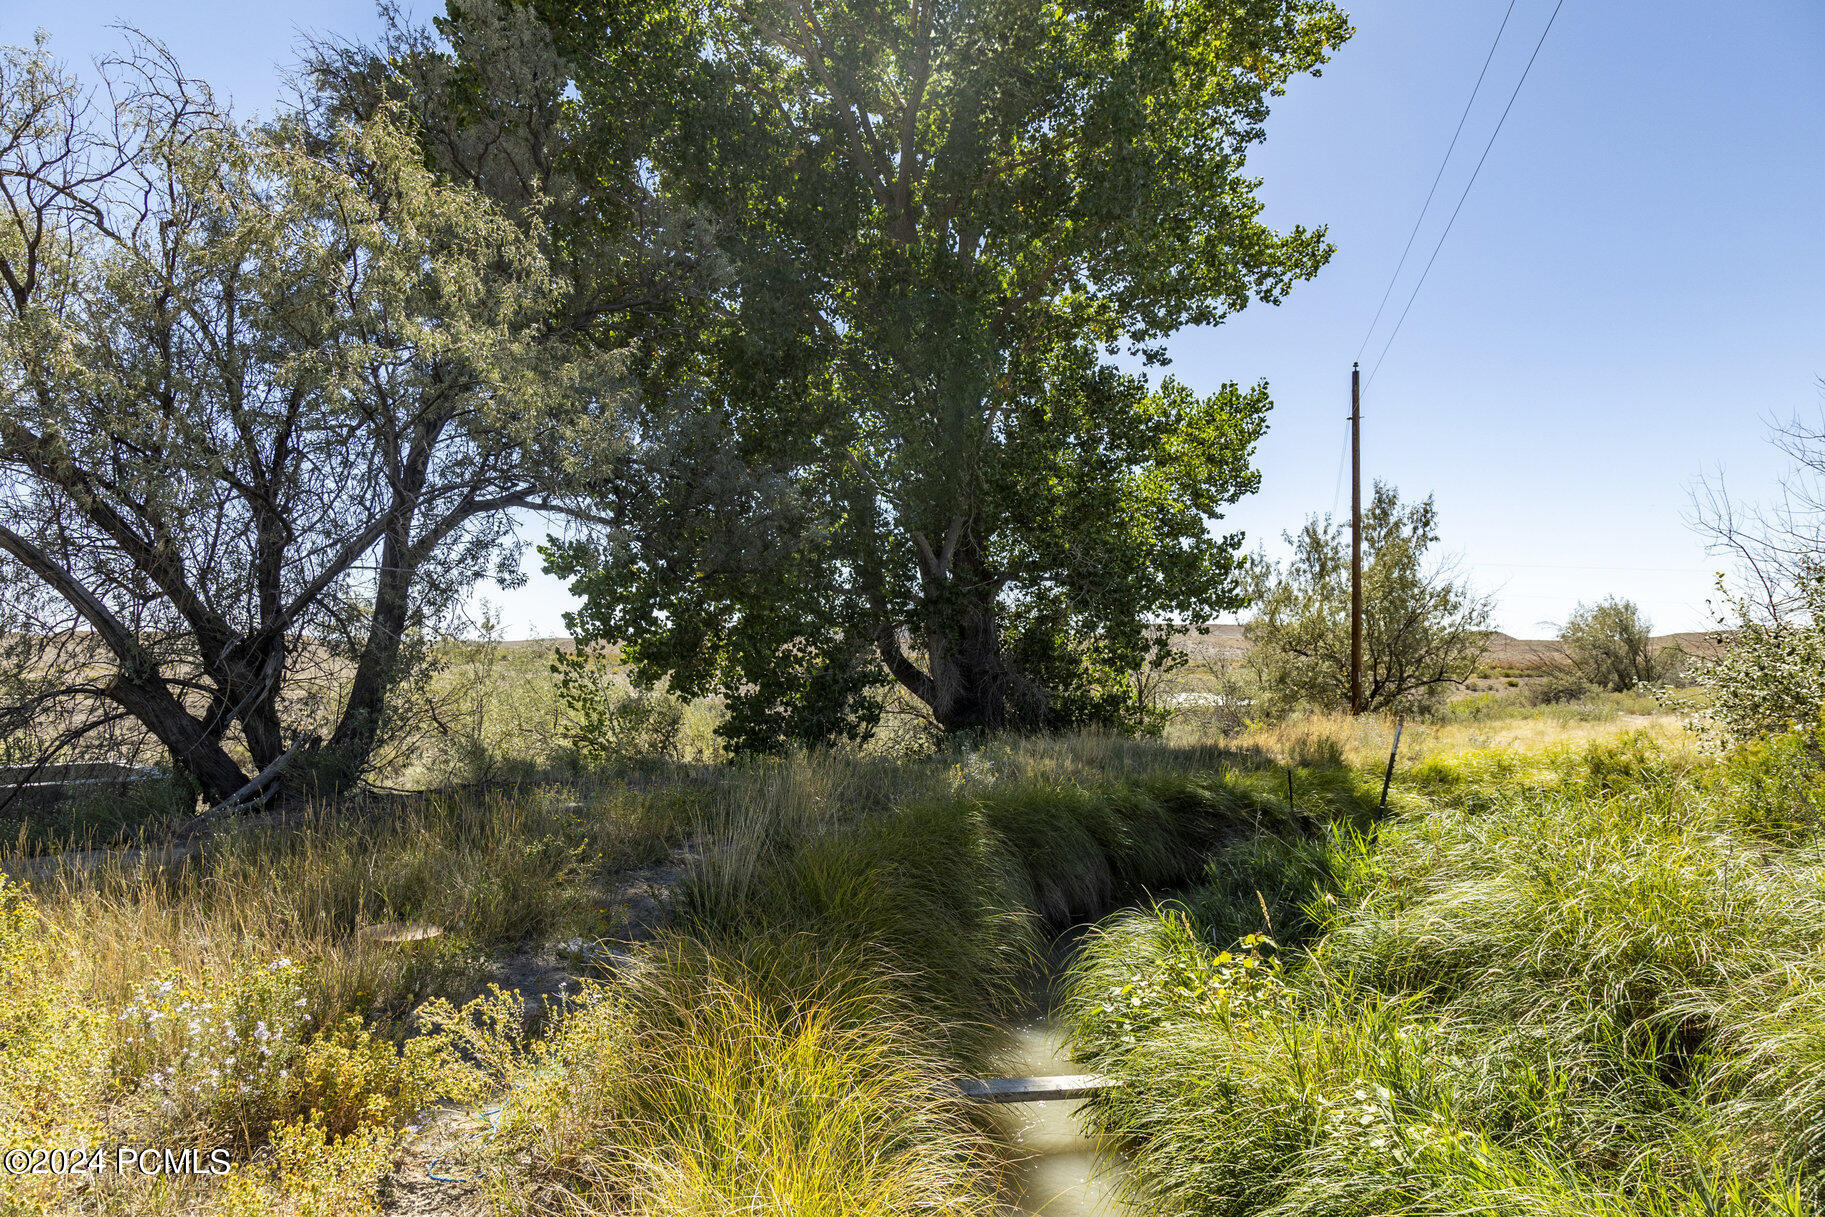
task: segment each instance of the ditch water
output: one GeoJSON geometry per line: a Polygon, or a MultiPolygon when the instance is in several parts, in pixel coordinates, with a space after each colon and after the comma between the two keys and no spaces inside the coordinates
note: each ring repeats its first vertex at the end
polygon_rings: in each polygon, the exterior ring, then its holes
{"type": "MultiPolygon", "coordinates": [[[[1085,1131],[1077,1114],[1083,1100],[1067,1099],[1025,1103],[995,1104],[989,1113],[1016,1156],[1014,1182],[1016,1212],[1055,1217],[1125,1217],[1131,1211],[1115,1197],[1117,1183],[1124,1168],[1119,1155],[1099,1148],[1095,1138],[1085,1131]]],[[[1063,1031],[1050,1016],[1034,1016],[1013,1026],[1003,1060],[1008,1076],[1044,1076],[1082,1072],[1067,1056],[1063,1031]]]]}
{"type": "MultiPolygon", "coordinates": [[[[987,1113],[1010,1147],[1014,1161],[1014,1212],[1053,1217],[1130,1217],[1133,1211],[1117,1199],[1118,1184],[1126,1169],[1120,1154],[1100,1147],[1078,1116],[1083,1099],[991,1104],[987,1113]]],[[[1064,970],[1087,927],[1078,927],[1053,942],[1047,974],[1036,987],[1029,1014],[1009,1027],[1008,1039],[997,1059],[1002,1076],[1040,1077],[1083,1073],[1083,1067],[1070,1060],[1063,1023],[1051,1014],[1055,996],[1051,987],[1064,970]]]]}

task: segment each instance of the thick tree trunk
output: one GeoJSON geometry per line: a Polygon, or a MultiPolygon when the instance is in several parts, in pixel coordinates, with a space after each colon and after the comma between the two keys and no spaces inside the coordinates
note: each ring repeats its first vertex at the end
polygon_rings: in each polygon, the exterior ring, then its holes
{"type": "Polygon", "coordinates": [[[204,721],[218,739],[238,723],[256,771],[264,769],[285,751],[278,711],[278,696],[285,655],[282,635],[267,640],[251,649],[244,639],[240,639],[207,669],[217,688],[204,721]]]}
{"type": "Polygon", "coordinates": [[[122,672],[107,687],[107,696],[143,724],[168,750],[176,767],[196,781],[204,797],[211,803],[222,801],[244,786],[248,778],[215,738],[210,737],[157,677],[138,681],[122,672]]]}
{"type": "Polygon", "coordinates": [[[1011,701],[1017,679],[1002,651],[999,625],[992,603],[959,606],[944,614],[940,622],[926,631],[925,642],[931,677],[929,707],[947,733],[996,732],[1015,726],[1016,711],[1011,701]]]}
{"type": "Polygon", "coordinates": [[[924,632],[930,677],[912,691],[924,700],[941,726],[949,733],[974,734],[1040,729],[1047,725],[1047,694],[1013,661],[1004,648],[997,600],[985,594],[974,602],[952,603],[924,632]]]}
{"type": "Polygon", "coordinates": [[[934,546],[924,534],[913,534],[919,556],[922,590],[926,604],[921,631],[927,667],[923,672],[901,651],[899,626],[884,627],[877,635],[877,647],[891,675],[928,706],[934,718],[948,733],[979,734],[1044,726],[1046,695],[1015,666],[1004,650],[1000,621],[999,591],[1004,580],[988,567],[961,517],[951,522],[941,546],[934,546]]]}

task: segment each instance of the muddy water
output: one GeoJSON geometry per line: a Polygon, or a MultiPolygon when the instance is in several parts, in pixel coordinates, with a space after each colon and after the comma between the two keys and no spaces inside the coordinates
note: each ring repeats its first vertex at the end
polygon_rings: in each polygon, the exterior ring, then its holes
{"type": "MultiPolygon", "coordinates": [[[[1014,1184],[1016,1212],[1055,1217],[1128,1217],[1130,1210],[1118,1202],[1114,1193],[1123,1166],[1117,1155],[1099,1150],[1094,1139],[1085,1132],[1076,1114],[1082,1100],[1055,1100],[1043,1102],[993,1105],[989,1114],[1005,1137],[1016,1161],[1014,1184]]],[[[1043,1076],[1083,1072],[1066,1055],[1063,1032],[1052,1017],[1036,1015],[1014,1025],[999,1064],[1006,1076],[1043,1076]]]]}

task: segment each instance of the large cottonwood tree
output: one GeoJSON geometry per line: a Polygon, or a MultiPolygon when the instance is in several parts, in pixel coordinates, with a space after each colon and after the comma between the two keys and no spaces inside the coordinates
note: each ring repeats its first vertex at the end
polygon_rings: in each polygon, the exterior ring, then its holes
{"type": "Polygon", "coordinates": [[[1109,358],[1123,346],[1158,364],[1161,339],[1184,326],[1217,324],[1252,301],[1274,302],[1328,259],[1323,229],[1269,229],[1244,159],[1287,81],[1318,69],[1350,28],[1329,0],[1149,0],[1113,5],[1026,0],[922,0],[886,7],[835,0],[709,0],[672,6],[539,0],[575,70],[579,121],[621,130],[661,191],[711,221],[734,276],[637,458],[623,466],[604,504],[619,528],[547,551],[588,602],[574,621],[582,636],[617,642],[647,676],[730,698],[729,734],[755,747],[866,731],[881,680],[897,680],[949,731],[1045,726],[1124,715],[1110,678],[1165,655],[1165,636],[1148,619],[1205,619],[1238,606],[1237,536],[1212,534],[1211,519],[1256,484],[1249,460],[1269,403],[1265,387],[1228,385],[1207,396],[1115,368],[1109,358]]]}

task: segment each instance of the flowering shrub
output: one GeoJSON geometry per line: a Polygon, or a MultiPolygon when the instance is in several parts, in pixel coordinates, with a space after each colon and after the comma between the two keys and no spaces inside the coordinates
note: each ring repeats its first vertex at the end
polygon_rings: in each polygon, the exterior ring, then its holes
{"type": "Polygon", "coordinates": [[[371,1217],[380,1211],[377,1200],[378,1185],[390,1168],[394,1155],[394,1139],[387,1130],[371,1126],[338,1138],[329,1134],[320,1121],[300,1119],[273,1128],[270,1157],[237,1168],[219,1181],[208,1210],[213,1217],[371,1217]]]}
{"type": "Polygon", "coordinates": [[[290,1114],[299,1083],[294,1076],[312,1021],[303,970],[290,959],[265,962],[245,959],[225,976],[200,986],[174,974],[159,976],[141,987],[118,1017],[123,1037],[115,1062],[118,1077],[139,1080],[143,1095],[152,1103],[154,1124],[169,1133],[202,1141],[224,1132],[235,1132],[243,1145],[257,1141],[272,1122],[290,1114]]]}
{"type": "Polygon", "coordinates": [[[0,1147],[23,1148],[52,1144],[51,1138],[95,1131],[90,1100],[105,1086],[108,1075],[106,1040],[99,1032],[105,1018],[97,1011],[67,997],[68,967],[50,930],[25,892],[0,872],[0,1147]]]}
{"type": "Polygon", "coordinates": [[[1825,575],[1813,574],[1800,582],[1800,602],[1784,619],[1770,620],[1755,611],[1747,601],[1719,589],[1736,620],[1720,655],[1693,660],[1690,675],[1707,694],[1687,716],[1688,725],[1700,736],[1723,750],[1764,735],[1803,728],[1818,722],[1825,711],[1825,575]]]}
{"type": "Polygon", "coordinates": [[[322,1028],[314,1027],[304,969],[285,958],[270,962],[244,961],[225,977],[203,986],[167,974],[141,987],[118,1019],[124,1034],[117,1062],[118,1076],[138,1079],[154,1124],[168,1134],[204,1142],[228,1134],[246,1148],[260,1143],[274,1124],[306,1116],[331,1139],[365,1128],[394,1128],[453,1087],[448,1038],[440,1033],[408,1039],[403,1047],[375,1034],[358,1015],[346,1014],[322,1028]]]}
{"type": "Polygon", "coordinates": [[[330,1136],[344,1136],[366,1128],[395,1128],[436,1100],[463,1088],[456,1079],[455,1062],[446,1037],[438,1034],[414,1036],[400,1046],[374,1035],[358,1016],[350,1014],[338,1019],[305,1047],[288,1099],[294,1109],[306,1113],[330,1136]]]}
{"type": "MultiPolygon", "coordinates": [[[[465,1080],[449,1082],[457,1097],[475,1097],[495,1087],[524,1085],[544,1061],[551,1048],[551,1038],[527,1039],[526,1004],[520,993],[490,983],[487,993],[472,1000],[459,1009],[440,997],[424,1004],[417,1017],[421,1029],[448,1046],[453,1071],[465,1080]]],[[[605,990],[598,984],[586,981],[577,995],[565,1000],[561,1024],[569,1028],[581,1024],[581,1016],[571,1017],[583,1009],[606,1011],[605,990]]],[[[619,1057],[619,1048],[606,1056],[619,1057]]],[[[610,1041],[600,1041],[596,1046],[603,1047],[610,1041]]]]}

